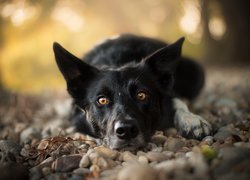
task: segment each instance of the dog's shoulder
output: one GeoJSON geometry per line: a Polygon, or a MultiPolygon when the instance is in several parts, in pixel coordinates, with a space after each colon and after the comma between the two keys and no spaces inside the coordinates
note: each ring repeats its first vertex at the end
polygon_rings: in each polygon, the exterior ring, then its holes
{"type": "Polygon", "coordinates": [[[139,62],[145,57],[157,50],[167,45],[165,42],[158,40],[146,37],[138,36],[130,34],[125,34],[118,36],[115,38],[111,38],[104,41],[95,46],[95,48],[94,48],[84,56],[83,60],[88,63],[92,65],[100,68],[105,67],[119,67],[132,62],[139,62]]]}

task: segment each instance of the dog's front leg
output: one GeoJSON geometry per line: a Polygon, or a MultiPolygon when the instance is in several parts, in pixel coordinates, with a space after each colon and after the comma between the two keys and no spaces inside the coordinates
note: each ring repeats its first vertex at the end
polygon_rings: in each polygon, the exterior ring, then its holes
{"type": "Polygon", "coordinates": [[[186,104],[182,101],[180,99],[174,98],[173,101],[173,103],[175,111],[174,120],[174,124],[175,126],[182,136],[190,138],[200,139],[210,134],[212,130],[212,128],[209,122],[208,122],[203,118],[202,117],[197,115],[190,112],[186,104]]]}

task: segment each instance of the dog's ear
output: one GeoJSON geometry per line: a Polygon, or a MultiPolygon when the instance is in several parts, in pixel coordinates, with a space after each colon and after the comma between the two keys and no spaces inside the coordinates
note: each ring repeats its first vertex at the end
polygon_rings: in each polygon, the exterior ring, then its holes
{"type": "Polygon", "coordinates": [[[145,63],[146,64],[150,66],[155,72],[160,73],[174,73],[176,67],[178,63],[179,58],[181,55],[181,53],[182,45],[184,41],[184,37],[178,39],[175,43],[171,44],[156,51],[144,59],[145,63]]]}
{"type": "Polygon", "coordinates": [[[73,55],[65,49],[59,44],[55,42],[53,45],[53,48],[57,65],[67,83],[67,88],[72,97],[76,99],[76,100],[84,97],[85,96],[85,92],[88,86],[88,84],[95,76],[99,71],[96,68],[89,65],[73,55]]]}
{"type": "Polygon", "coordinates": [[[156,51],[147,57],[143,60],[144,65],[148,67],[150,69],[158,76],[161,83],[164,86],[172,87],[174,82],[173,81],[173,75],[175,71],[179,61],[181,54],[182,45],[184,41],[184,37],[183,37],[179,39],[175,42],[176,43],[171,44],[156,51]]]}

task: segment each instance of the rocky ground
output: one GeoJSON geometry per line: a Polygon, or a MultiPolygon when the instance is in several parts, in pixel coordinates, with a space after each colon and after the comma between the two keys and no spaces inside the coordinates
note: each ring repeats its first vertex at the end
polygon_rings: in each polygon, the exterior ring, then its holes
{"type": "Polygon", "coordinates": [[[135,152],[111,150],[87,136],[74,132],[67,119],[71,102],[65,94],[45,94],[40,96],[12,95],[8,101],[1,103],[0,110],[0,179],[65,179],[69,180],[92,179],[136,179],[150,180],[155,179],[226,179],[250,179],[250,68],[239,68],[209,68],[208,73],[207,85],[200,97],[194,102],[188,104],[192,111],[202,116],[212,124],[214,129],[214,135],[205,137],[202,141],[182,138],[174,128],[169,129],[164,132],[156,132],[146,147],[135,152]]]}

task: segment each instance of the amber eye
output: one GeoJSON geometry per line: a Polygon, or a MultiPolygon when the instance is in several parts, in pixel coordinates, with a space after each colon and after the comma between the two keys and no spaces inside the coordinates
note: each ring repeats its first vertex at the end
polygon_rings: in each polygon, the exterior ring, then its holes
{"type": "Polygon", "coordinates": [[[143,91],[139,91],[137,94],[137,99],[141,101],[144,101],[148,99],[149,98],[149,94],[143,91]]]}
{"type": "Polygon", "coordinates": [[[99,97],[97,101],[99,103],[97,104],[103,105],[107,105],[109,103],[109,99],[105,97],[99,97]]]}

